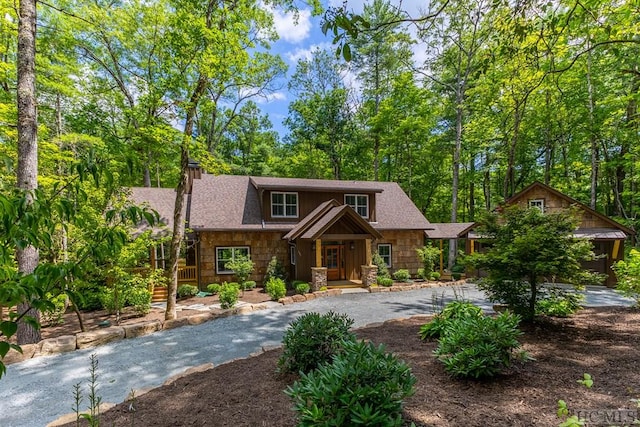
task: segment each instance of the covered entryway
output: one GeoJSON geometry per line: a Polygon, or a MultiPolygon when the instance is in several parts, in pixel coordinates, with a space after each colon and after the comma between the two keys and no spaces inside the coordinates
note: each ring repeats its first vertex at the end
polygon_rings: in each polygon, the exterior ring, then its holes
{"type": "Polygon", "coordinates": [[[344,245],[326,245],[322,247],[322,266],[327,267],[327,280],[329,281],[346,280],[345,271],[344,245]]]}

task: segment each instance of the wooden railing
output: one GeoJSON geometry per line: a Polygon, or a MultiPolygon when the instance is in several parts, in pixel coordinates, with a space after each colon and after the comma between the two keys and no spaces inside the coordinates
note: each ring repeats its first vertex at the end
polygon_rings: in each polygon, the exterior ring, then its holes
{"type": "Polygon", "coordinates": [[[197,275],[196,266],[178,266],[178,283],[193,282],[197,281],[197,275]]]}

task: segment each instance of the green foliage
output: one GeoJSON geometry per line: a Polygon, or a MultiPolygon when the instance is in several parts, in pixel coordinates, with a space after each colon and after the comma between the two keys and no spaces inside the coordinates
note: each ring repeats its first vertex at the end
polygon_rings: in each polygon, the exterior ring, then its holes
{"type": "Polygon", "coordinates": [[[434,316],[432,320],[421,327],[419,333],[421,339],[425,340],[429,338],[438,338],[443,334],[447,326],[451,320],[464,317],[479,317],[483,315],[481,308],[469,302],[465,301],[456,300],[449,303],[438,313],[434,316]]]}
{"type": "Polygon", "coordinates": [[[238,301],[239,297],[240,289],[238,284],[234,282],[228,283],[224,282],[219,291],[218,295],[221,306],[224,309],[233,308],[238,301]]]}
{"type": "Polygon", "coordinates": [[[300,281],[302,282],[300,282],[294,283],[294,288],[297,294],[305,294],[309,292],[310,288],[310,287],[309,283],[300,281]]]}
{"type": "Polygon", "coordinates": [[[54,297],[51,293],[47,293],[46,297],[54,306],[52,310],[49,310],[42,313],[42,322],[51,325],[58,325],[64,323],[63,316],[66,310],[67,306],[67,294],[59,294],[54,297]]]}
{"type": "Polygon", "coordinates": [[[427,279],[431,278],[431,274],[434,272],[434,268],[436,263],[439,259],[440,255],[440,249],[432,246],[429,243],[429,245],[416,249],[418,256],[423,264],[423,273],[421,276],[422,278],[427,279]]]}
{"type": "Polygon", "coordinates": [[[119,314],[122,310],[124,308],[126,299],[125,300],[124,292],[126,288],[122,283],[116,283],[110,287],[106,288],[99,294],[99,298],[101,303],[102,308],[110,314],[119,314]]]}
{"type": "Polygon", "coordinates": [[[486,292],[490,301],[505,303],[515,312],[530,320],[535,316],[536,304],[539,298],[539,278],[544,277],[552,278],[556,277],[578,286],[584,283],[593,281],[597,275],[582,269],[580,261],[594,259],[591,243],[586,240],[574,238],[573,234],[577,224],[576,216],[570,211],[543,214],[537,208],[523,209],[516,206],[507,208],[500,214],[488,214],[483,220],[479,232],[486,236],[491,245],[487,251],[482,253],[477,252],[467,258],[466,262],[476,268],[487,271],[487,277],[479,282],[478,287],[486,292]]]}
{"type": "Polygon", "coordinates": [[[376,252],[375,251],[372,255],[372,264],[378,267],[377,273],[377,277],[380,278],[380,277],[385,278],[389,278],[390,276],[388,268],[383,258],[376,252]]]}
{"type": "Polygon", "coordinates": [[[316,370],[301,374],[301,378],[285,391],[293,399],[299,426],[401,426],[403,401],[414,393],[414,387],[416,380],[408,366],[394,355],[386,352],[383,346],[375,347],[372,343],[349,341],[344,343],[344,350],[334,355],[332,362],[320,365],[316,370]]]}
{"type": "Polygon", "coordinates": [[[410,274],[408,270],[404,269],[399,269],[393,273],[393,277],[396,281],[403,282],[409,282],[410,278],[410,274]]]}
{"type": "Polygon", "coordinates": [[[132,306],[137,314],[141,316],[145,315],[149,313],[151,309],[152,293],[149,289],[143,286],[132,286],[126,294],[126,305],[132,306]]]}
{"type": "Polygon", "coordinates": [[[389,277],[377,277],[377,284],[381,286],[389,287],[393,285],[394,281],[394,280],[389,277]]]}
{"type": "Polygon", "coordinates": [[[183,284],[178,287],[177,292],[177,296],[180,298],[186,298],[193,297],[198,294],[199,290],[198,290],[197,286],[187,284],[183,284]]]}
{"type": "Polygon", "coordinates": [[[482,378],[495,376],[504,368],[510,366],[514,356],[514,350],[518,349],[520,345],[517,339],[522,333],[518,328],[520,317],[509,312],[504,312],[494,318],[486,316],[465,316],[449,320],[440,339],[437,347],[434,353],[452,376],[459,378],[482,378]]]}
{"type": "Polygon", "coordinates": [[[241,255],[237,255],[232,261],[226,263],[225,268],[234,272],[235,275],[241,285],[246,281],[249,276],[254,270],[254,263],[249,257],[241,255]]]}
{"type": "MultiPolygon", "coordinates": [[[[569,416],[569,409],[567,404],[565,400],[559,399],[558,402],[557,416],[565,420],[557,426],[560,427],[578,427],[586,425],[586,420],[580,418],[576,415],[569,416]]],[[[593,380],[590,374],[584,373],[582,380],[577,380],[578,383],[583,385],[587,388],[591,388],[593,385],[593,380]]]]}
{"type": "Polygon", "coordinates": [[[271,300],[276,301],[285,296],[287,291],[286,286],[284,280],[278,278],[272,277],[265,285],[265,289],[266,293],[270,296],[271,300]]]}
{"type": "Polygon", "coordinates": [[[640,251],[634,248],[629,253],[627,260],[622,260],[615,263],[612,267],[618,279],[616,289],[624,295],[624,296],[632,298],[636,301],[636,305],[640,307],[640,251]]]}
{"type": "Polygon", "coordinates": [[[584,296],[578,293],[569,291],[556,287],[545,287],[540,289],[539,298],[536,304],[536,314],[541,315],[545,315],[555,317],[569,317],[582,308],[581,303],[584,302],[584,296]]]}
{"type": "Polygon", "coordinates": [[[245,281],[241,283],[241,289],[244,291],[252,289],[254,289],[256,286],[257,285],[255,281],[245,281]]]}
{"type": "Polygon", "coordinates": [[[333,355],[342,351],[345,341],[355,341],[355,336],[350,330],[354,321],[344,314],[338,314],[331,311],[323,315],[314,312],[305,314],[293,321],[285,332],[283,339],[283,353],[278,362],[279,370],[283,372],[301,372],[306,373],[317,368],[320,364],[329,362],[333,355]]]}
{"type": "Polygon", "coordinates": [[[276,256],[272,256],[272,257],[268,264],[263,281],[265,284],[272,278],[277,278],[286,281],[288,276],[285,269],[282,264],[276,256]]]}
{"type": "Polygon", "coordinates": [[[439,280],[441,276],[439,272],[432,272],[430,276],[430,279],[435,281],[439,280]]]}
{"type": "Polygon", "coordinates": [[[221,285],[218,283],[213,283],[208,285],[207,284],[206,291],[214,295],[218,294],[219,293],[221,289],[221,285]]]}

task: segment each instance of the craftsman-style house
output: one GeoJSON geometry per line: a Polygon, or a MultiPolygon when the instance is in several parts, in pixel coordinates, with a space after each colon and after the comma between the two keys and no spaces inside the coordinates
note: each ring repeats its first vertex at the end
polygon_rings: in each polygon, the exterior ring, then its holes
{"type": "MultiPolygon", "coordinates": [[[[421,265],[415,249],[424,246],[424,232],[430,228],[429,223],[397,183],[388,182],[347,181],[217,175],[194,173],[186,203],[186,226],[190,235],[185,256],[186,271],[203,288],[206,284],[233,280],[233,273],[225,267],[228,262],[238,255],[250,255],[256,267],[251,279],[261,283],[270,259],[275,256],[289,273],[289,279],[309,281],[318,286],[342,283],[362,283],[366,285],[371,281],[371,259],[373,251],[378,251],[391,270],[408,269],[414,276],[421,265]]],[[[175,194],[174,190],[147,188],[133,188],[131,198],[138,204],[146,203],[157,211],[167,226],[171,226],[175,194]]],[[[162,266],[164,259],[161,246],[151,258],[155,266],[162,266]]]]}
{"type": "MultiPolygon", "coordinates": [[[[634,236],[635,232],[631,229],[604,215],[597,212],[586,205],[540,182],[535,182],[505,201],[505,205],[511,206],[518,205],[522,207],[534,207],[539,209],[543,212],[552,212],[572,207],[577,208],[580,216],[580,222],[574,234],[576,237],[589,239],[593,243],[595,254],[600,256],[595,260],[583,263],[584,268],[606,275],[605,286],[615,286],[617,279],[611,267],[613,263],[624,258],[624,242],[626,238],[634,236]]],[[[467,254],[480,249],[479,237],[472,228],[465,229],[467,240],[467,254]]]]}

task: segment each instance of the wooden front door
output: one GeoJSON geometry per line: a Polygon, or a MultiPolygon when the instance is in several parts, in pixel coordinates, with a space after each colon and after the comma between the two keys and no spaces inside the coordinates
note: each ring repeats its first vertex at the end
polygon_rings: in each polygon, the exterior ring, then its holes
{"type": "Polygon", "coordinates": [[[330,281],[344,279],[344,268],[343,249],[343,245],[328,245],[323,247],[322,251],[323,257],[322,263],[327,269],[327,280],[330,281]]]}

